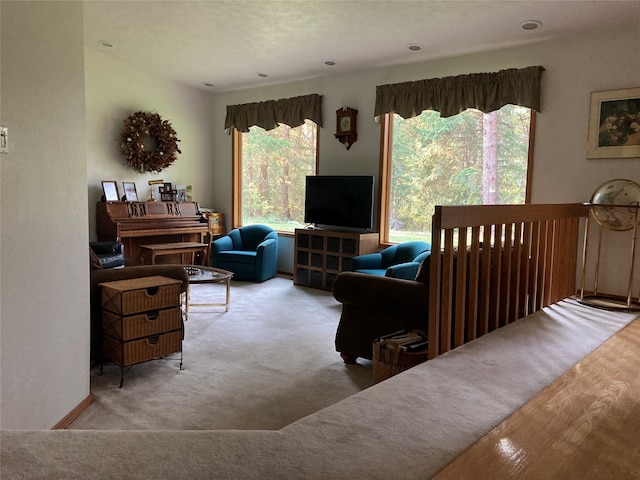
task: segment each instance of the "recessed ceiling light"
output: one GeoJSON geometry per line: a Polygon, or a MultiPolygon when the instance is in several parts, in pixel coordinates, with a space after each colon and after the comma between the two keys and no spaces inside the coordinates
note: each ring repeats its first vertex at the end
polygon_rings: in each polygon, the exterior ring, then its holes
{"type": "Polygon", "coordinates": [[[416,44],[415,43],[407,45],[407,48],[411,51],[418,51],[422,50],[423,47],[419,44],[416,44]]]}
{"type": "Polygon", "coordinates": [[[203,82],[203,85],[209,87],[213,87],[214,85],[213,83],[209,82],[203,82]]]}
{"type": "Polygon", "coordinates": [[[324,64],[328,66],[332,66],[336,65],[337,62],[334,60],[326,60],[325,59],[324,64]]]}
{"type": "Polygon", "coordinates": [[[537,20],[528,20],[523,22],[520,25],[523,30],[535,30],[541,27],[543,23],[537,20]]]}
{"type": "Polygon", "coordinates": [[[114,44],[108,41],[104,40],[100,40],[98,43],[102,46],[106,48],[110,48],[114,47],[114,44]]]}
{"type": "Polygon", "coordinates": [[[264,78],[267,78],[268,76],[268,74],[264,73],[257,73],[257,76],[264,78]]]}

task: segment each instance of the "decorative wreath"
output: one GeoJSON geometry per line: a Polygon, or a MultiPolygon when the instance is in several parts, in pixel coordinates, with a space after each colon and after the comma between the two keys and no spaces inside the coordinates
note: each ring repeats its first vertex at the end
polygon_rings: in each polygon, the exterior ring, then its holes
{"type": "Polygon", "coordinates": [[[176,142],[180,142],[169,121],[161,119],[160,114],[148,112],[137,112],[123,120],[125,128],[121,135],[121,149],[128,164],[139,172],[159,172],[173,163],[181,152],[176,142]]]}

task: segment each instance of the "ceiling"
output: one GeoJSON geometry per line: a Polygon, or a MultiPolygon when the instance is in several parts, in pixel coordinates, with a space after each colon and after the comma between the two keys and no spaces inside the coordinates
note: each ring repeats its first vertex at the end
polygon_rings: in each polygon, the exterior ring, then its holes
{"type": "Polygon", "coordinates": [[[631,24],[640,26],[640,1],[541,1],[537,0],[505,1],[473,1],[337,0],[161,1],[92,1],[84,1],[84,29],[85,45],[160,75],[199,89],[220,92],[256,87],[285,82],[353,72],[361,70],[527,44],[550,38],[631,24]],[[527,20],[539,20],[543,25],[535,30],[525,30],[520,25],[527,20]],[[422,45],[419,51],[408,50],[410,44],[422,45]],[[333,66],[325,65],[327,59],[336,62],[333,66]],[[112,47],[102,46],[104,42],[112,43],[112,47]]]}

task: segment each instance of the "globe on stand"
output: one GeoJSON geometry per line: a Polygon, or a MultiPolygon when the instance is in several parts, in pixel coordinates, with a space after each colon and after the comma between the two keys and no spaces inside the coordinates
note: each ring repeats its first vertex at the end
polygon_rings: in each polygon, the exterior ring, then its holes
{"type": "Polygon", "coordinates": [[[598,187],[592,196],[590,202],[592,215],[596,222],[604,228],[616,231],[625,231],[634,228],[636,221],[636,211],[639,204],[640,206],[640,185],[632,180],[622,179],[616,179],[607,182],[598,187]]]}
{"type": "Polygon", "coordinates": [[[606,182],[598,187],[587,204],[590,211],[590,216],[599,224],[597,252],[594,281],[593,294],[585,296],[584,288],[589,230],[589,217],[586,221],[581,286],[579,301],[589,306],[611,310],[640,311],[640,302],[631,299],[631,294],[634,269],[636,240],[640,208],[640,184],[628,179],[615,179],[606,182]],[[602,237],[602,229],[621,232],[633,229],[631,248],[630,269],[627,296],[623,298],[619,296],[598,294],[598,280],[600,268],[600,257],[602,237]]]}

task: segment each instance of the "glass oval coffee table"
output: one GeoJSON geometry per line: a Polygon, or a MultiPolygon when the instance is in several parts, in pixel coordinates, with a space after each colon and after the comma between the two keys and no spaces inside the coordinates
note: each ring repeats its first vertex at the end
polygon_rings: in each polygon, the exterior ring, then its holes
{"type": "Polygon", "coordinates": [[[226,283],[226,298],[225,303],[190,303],[189,290],[187,290],[187,296],[185,304],[185,317],[188,318],[188,314],[189,306],[221,306],[225,307],[225,311],[229,311],[230,299],[230,281],[233,276],[233,272],[217,268],[197,265],[185,265],[184,267],[189,275],[189,285],[194,284],[221,283],[226,283]]]}

